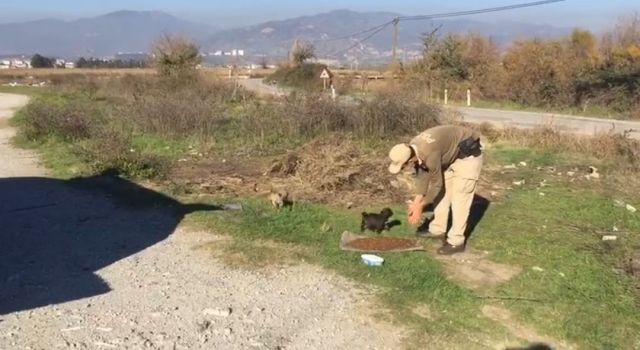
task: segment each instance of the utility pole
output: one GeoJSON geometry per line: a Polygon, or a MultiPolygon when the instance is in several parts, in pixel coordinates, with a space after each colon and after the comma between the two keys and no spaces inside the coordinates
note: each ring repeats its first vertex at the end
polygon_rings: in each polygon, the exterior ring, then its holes
{"type": "Polygon", "coordinates": [[[397,47],[398,43],[399,27],[399,21],[400,23],[399,17],[395,17],[393,21],[394,29],[393,41],[392,54],[392,65],[394,68],[397,64],[397,47]]]}

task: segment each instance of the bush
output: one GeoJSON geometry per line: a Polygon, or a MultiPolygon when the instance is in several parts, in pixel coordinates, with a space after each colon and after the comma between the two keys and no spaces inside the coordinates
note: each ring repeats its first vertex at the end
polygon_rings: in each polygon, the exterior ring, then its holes
{"type": "Polygon", "coordinates": [[[303,63],[303,64],[292,66],[281,67],[265,80],[269,82],[274,82],[280,85],[303,89],[309,91],[319,91],[323,89],[323,83],[320,77],[323,70],[328,66],[319,64],[303,63]]]}
{"type": "Polygon", "coordinates": [[[153,55],[155,58],[155,64],[159,74],[166,77],[179,78],[192,77],[195,73],[196,67],[201,63],[201,59],[197,45],[188,39],[176,36],[172,36],[166,35],[156,41],[153,47],[153,55]]]}
{"type": "Polygon", "coordinates": [[[68,141],[74,141],[91,137],[94,132],[104,120],[103,111],[94,104],[89,101],[78,96],[72,96],[67,99],[38,98],[31,102],[21,113],[21,131],[24,137],[32,141],[36,141],[44,139],[48,137],[56,137],[68,141]]]}
{"type": "Polygon", "coordinates": [[[107,170],[114,170],[123,175],[131,177],[144,178],[156,178],[164,176],[167,172],[169,167],[167,159],[154,155],[141,153],[131,147],[131,137],[123,132],[115,129],[103,129],[92,139],[79,142],[75,151],[77,155],[87,163],[91,172],[96,174],[101,173],[107,170]]]}

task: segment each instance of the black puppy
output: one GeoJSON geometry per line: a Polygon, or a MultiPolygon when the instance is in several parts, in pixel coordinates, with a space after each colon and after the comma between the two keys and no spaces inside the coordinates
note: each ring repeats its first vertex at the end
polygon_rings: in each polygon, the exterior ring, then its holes
{"type": "Polygon", "coordinates": [[[384,230],[389,230],[390,227],[388,223],[389,218],[394,214],[389,208],[384,208],[379,214],[362,212],[361,233],[368,229],[375,232],[379,234],[384,230]]]}

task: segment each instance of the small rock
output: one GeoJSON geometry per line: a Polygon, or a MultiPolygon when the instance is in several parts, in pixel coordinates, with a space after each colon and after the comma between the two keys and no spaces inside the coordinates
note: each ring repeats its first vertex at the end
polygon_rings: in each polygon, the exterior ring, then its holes
{"type": "Polygon", "coordinates": [[[514,180],[513,185],[517,186],[521,186],[525,184],[527,182],[524,179],[519,181],[515,181],[514,180]]]}
{"type": "Polygon", "coordinates": [[[540,192],[539,195],[541,196],[545,196],[546,194],[542,192],[540,192]]]}
{"type": "Polygon", "coordinates": [[[567,175],[571,177],[575,176],[575,172],[571,171],[570,171],[566,173],[568,174],[567,175]]]}
{"type": "Polygon", "coordinates": [[[84,329],[84,327],[80,326],[76,327],[72,327],[59,330],[62,332],[70,332],[84,329]]]}
{"type": "Polygon", "coordinates": [[[212,323],[208,320],[206,320],[201,323],[198,324],[198,329],[200,332],[204,332],[208,329],[210,328],[211,324],[212,323]]]}
{"type": "Polygon", "coordinates": [[[348,202],[347,204],[346,202],[346,207],[347,209],[351,209],[354,205],[354,203],[352,202],[348,202]]]}
{"type": "Polygon", "coordinates": [[[544,187],[547,186],[547,180],[545,179],[546,180],[542,180],[540,183],[540,187],[544,187]]]}
{"type": "Polygon", "coordinates": [[[564,174],[562,172],[558,172],[557,174],[558,176],[562,176],[564,174]]]}
{"type": "Polygon", "coordinates": [[[566,276],[563,272],[559,272],[559,275],[562,277],[566,277],[566,276]]]}
{"type": "Polygon", "coordinates": [[[254,341],[252,340],[249,345],[252,347],[257,347],[255,348],[263,347],[264,345],[263,343],[258,341],[254,341]]]}
{"type": "Polygon", "coordinates": [[[227,335],[231,335],[232,333],[232,329],[230,328],[225,328],[224,330],[224,334],[227,335]]]}
{"type": "Polygon", "coordinates": [[[634,213],[638,210],[637,209],[629,204],[628,205],[627,203],[626,208],[629,212],[634,213]]]}
{"type": "Polygon", "coordinates": [[[495,197],[499,194],[498,193],[497,191],[491,191],[491,197],[495,197]]]}
{"type": "Polygon", "coordinates": [[[203,314],[218,317],[227,317],[232,313],[232,309],[230,308],[226,308],[224,309],[207,309],[203,310],[203,314]]]}
{"type": "Polygon", "coordinates": [[[242,205],[238,203],[232,203],[230,204],[225,204],[222,206],[223,210],[230,211],[242,211],[243,209],[242,205]]]}
{"type": "Polygon", "coordinates": [[[618,207],[624,207],[625,205],[626,204],[622,201],[617,199],[615,200],[614,201],[614,205],[618,207]]]}
{"type": "Polygon", "coordinates": [[[617,240],[617,236],[613,235],[605,235],[602,237],[602,241],[613,241],[617,240]]]}
{"type": "Polygon", "coordinates": [[[515,169],[517,168],[515,164],[510,164],[512,165],[507,165],[503,166],[503,169],[515,169]]]}
{"type": "Polygon", "coordinates": [[[520,166],[525,167],[527,166],[527,162],[523,161],[519,163],[520,166]]]}
{"type": "Polygon", "coordinates": [[[544,270],[544,269],[538,266],[534,266],[533,265],[532,270],[538,272],[543,272],[544,270]]]}

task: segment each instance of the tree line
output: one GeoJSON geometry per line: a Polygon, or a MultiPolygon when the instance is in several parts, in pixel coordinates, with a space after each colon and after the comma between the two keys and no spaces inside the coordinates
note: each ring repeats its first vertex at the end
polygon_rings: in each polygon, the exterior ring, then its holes
{"type": "Polygon", "coordinates": [[[585,111],[589,108],[598,107],[640,118],[640,13],[636,13],[618,21],[612,29],[598,37],[588,30],[576,29],[566,37],[551,40],[535,39],[517,41],[505,50],[501,50],[490,38],[476,34],[439,36],[436,31],[423,35],[423,60],[404,68],[408,77],[420,85],[438,89],[448,89],[455,96],[460,97],[470,88],[476,98],[498,101],[508,101],[528,106],[553,107],[576,107],[585,111]]]}
{"type": "MultiPolygon", "coordinates": [[[[148,60],[138,59],[113,59],[115,60],[92,58],[86,58],[82,57],[75,61],[74,64],[76,68],[102,68],[106,69],[129,68],[145,68],[150,65],[148,60]]],[[[64,68],[64,65],[56,65],[56,58],[48,57],[39,54],[35,54],[31,59],[31,66],[34,68],[64,68]]]]}

